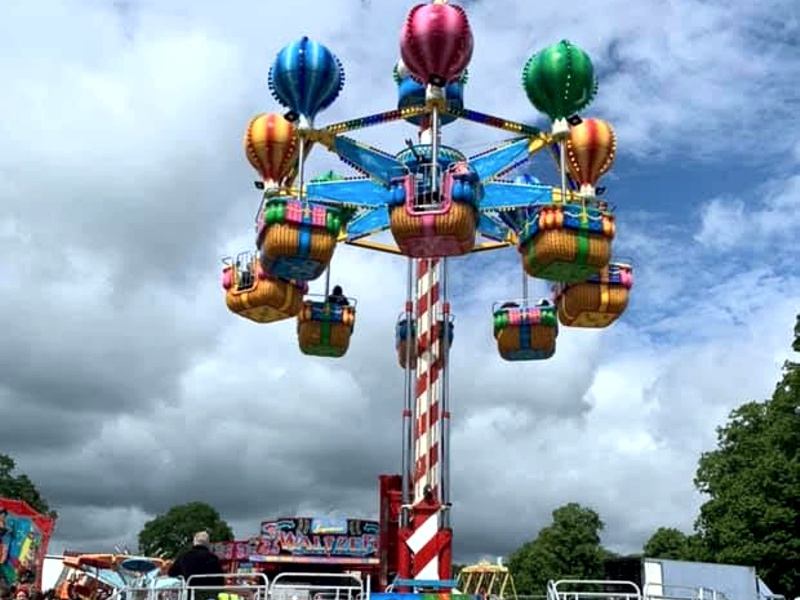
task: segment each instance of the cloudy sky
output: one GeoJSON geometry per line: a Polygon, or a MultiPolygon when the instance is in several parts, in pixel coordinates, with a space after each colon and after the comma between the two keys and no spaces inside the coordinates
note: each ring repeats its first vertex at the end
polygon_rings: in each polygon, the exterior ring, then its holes
{"type": "MultiPolygon", "coordinates": [[[[398,56],[397,33],[411,2],[403,0],[297,0],[291,2],[180,0],[40,0],[5,3],[0,16],[2,95],[0,99],[0,287],[0,445],[33,477],[61,514],[54,548],[99,549],[134,539],[144,520],[176,503],[197,499],[214,503],[243,538],[255,533],[261,517],[333,511],[370,516],[377,510],[377,474],[399,469],[402,377],[393,352],[393,325],[404,298],[403,260],[338,249],[331,277],[359,300],[359,322],[349,355],[339,362],[301,357],[291,322],[261,327],[227,313],[219,283],[220,257],[252,247],[252,218],[260,202],[240,142],[250,116],[277,108],[267,89],[267,69],[280,47],[304,34],[326,44],[344,61],[348,80],[339,101],[320,118],[326,122],[391,108],[397,98],[390,71],[398,56]]],[[[521,294],[514,250],[462,260],[453,268],[457,328],[453,356],[453,468],[457,559],[506,553],[534,535],[558,505],[574,500],[596,508],[607,523],[603,541],[617,551],[635,551],[658,525],[690,528],[700,500],[691,483],[698,455],[714,446],[716,428],[734,405],[769,395],[788,351],[800,290],[800,136],[796,127],[800,4],[792,0],[728,3],[721,0],[599,0],[592,3],[470,0],[476,47],[466,99],[471,108],[541,123],[519,86],[520,71],[528,54],[565,36],[591,52],[601,77],[600,96],[586,115],[606,118],[617,127],[620,156],[605,184],[619,208],[617,254],[635,261],[636,285],[628,315],[608,331],[561,330],[557,356],[548,362],[504,364],[493,351],[490,303],[521,294]]],[[[445,138],[472,154],[498,134],[453,124],[445,138]]],[[[370,131],[360,138],[396,150],[413,130],[403,124],[370,131]]],[[[311,173],[337,165],[318,148],[308,163],[311,173]]],[[[536,175],[555,181],[552,165],[536,161],[536,175]]]]}

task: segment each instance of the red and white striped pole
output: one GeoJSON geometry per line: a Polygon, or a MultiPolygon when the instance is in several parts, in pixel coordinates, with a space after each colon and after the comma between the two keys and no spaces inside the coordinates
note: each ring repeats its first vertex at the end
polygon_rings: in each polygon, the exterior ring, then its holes
{"type": "Polygon", "coordinates": [[[410,578],[416,580],[438,581],[451,579],[452,559],[451,542],[453,536],[443,512],[449,508],[442,505],[442,467],[446,468],[447,456],[442,456],[443,434],[442,420],[445,416],[442,406],[443,334],[447,335],[446,307],[440,290],[438,259],[419,259],[417,263],[417,288],[416,292],[418,348],[414,413],[414,440],[412,481],[413,489],[410,526],[402,534],[405,550],[410,556],[410,578]],[[439,323],[445,317],[444,331],[439,323]]]}
{"type": "Polygon", "coordinates": [[[418,261],[417,280],[417,306],[418,352],[415,393],[416,418],[414,436],[413,500],[415,504],[427,497],[439,498],[439,445],[441,438],[441,431],[439,419],[440,411],[439,367],[440,345],[438,321],[441,314],[441,302],[438,272],[439,259],[422,259],[418,261]]]}
{"type": "MultiPolygon", "coordinates": [[[[443,437],[449,435],[449,414],[447,409],[446,358],[448,343],[445,338],[449,333],[449,306],[440,287],[439,274],[440,260],[436,258],[417,259],[415,300],[416,310],[417,356],[413,411],[413,447],[411,459],[411,506],[405,509],[410,515],[406,526],[400,530],[401,542],[399,576],[403,579],[438,581],[451,579],[452,563],[452,532],[449,526],[449,480],[448,457],[445,451],[449,440],[443,437]],[[443,429],[443,420],[448,421],[443,429]]],[[[439,189],[438,153],[440,132],[438,110],[434,108],[430,117],[421,124],[419,137],[421,145],[431,145],[431,175],[433,192],[439,189]]],[[[446,258],[442,263],[446,289],[446,258]]]]}

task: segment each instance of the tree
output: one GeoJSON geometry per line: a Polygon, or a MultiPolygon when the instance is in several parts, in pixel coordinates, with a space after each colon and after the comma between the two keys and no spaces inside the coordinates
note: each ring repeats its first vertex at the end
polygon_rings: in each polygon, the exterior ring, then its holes
{"type": "Polygon", "coordinates": [[[16,463],[12,457],[0,453],[0,497],[18,500],[23,500],[40,513],[56,516],[54,511],[51,511],[49,505],[37,488],[27,475],[21,473],[15,475],[16,463]]]}
{"type": "Polygon", "coordinates": [[[522,595],[544,594],[548,580],[565,578],[584,579],[602,579],[604,574],[603,563],[608,554],[600,543],[600,533],[605,526],[596,511],[574,503],[569,503],[553,511],[553,522],[545,528],[541,529],[535,539],[524,544],[509,557],[509,565],[518,593],[522,595]]]}
{"type": "Polygon", "coordinates": [[[166,513],[160,515],[146,523],[138,536],[139,550],[143,554],[151,556],[160,556],[171,559],[175,558],[181,553],[191,547],[194,534],[200,531],[207,531],[212,542],[233,540],[233,533],[229,525],[221,517],[217,510],[208,504],[197,501],[171,507],[166,513]]]}
{"type": "Polygon", "coordinates": [[[657,558],[682,560],[686,554],[687,546],[687,535],[675,528],[660,527],[653,534],[645,544],[643,548],[644,555],[649,558],[657,558]]]}
{"type": "MultiPolygon", "coordinates": [[[[800,430],[800,364],[786,362],[782,381],[777,386],[771,400],[747,403],[732,412],[725,426],[718,428],[718,448],[701,456],[695,479],[696,487],[709,498],[702,506],[695,527],[712,559],[718,562],[754,565],[769,586],[777,593],[789,594],[800,588],[800,539],[795,532],[800,531],[800,430]]],[[[795,330],[795,348],[800,347],[800,317],[795,330]]]]}

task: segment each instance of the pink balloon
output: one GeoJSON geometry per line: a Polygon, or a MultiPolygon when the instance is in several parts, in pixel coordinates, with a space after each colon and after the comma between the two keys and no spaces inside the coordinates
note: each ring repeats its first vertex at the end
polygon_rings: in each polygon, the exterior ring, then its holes
{"type": "Polygon", "coordinates": [[[473,50],[473,38],[467,15],[462,7],[450,4],[421,4],[412,8],[408,14],[400,35],[401,57],[403,62],[413,78],[424,84],[430,83],[432,78],[442,78],[445,84],[457,80],[467,67],[471,59],[473,50]]]}

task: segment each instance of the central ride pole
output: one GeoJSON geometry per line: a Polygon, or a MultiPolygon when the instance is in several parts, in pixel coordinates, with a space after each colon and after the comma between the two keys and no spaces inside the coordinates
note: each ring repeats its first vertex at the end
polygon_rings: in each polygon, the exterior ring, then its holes
{"type": "MultiPolygon", "coordinates": [[[[401,527],[401,553],[406,560],[401,559],[399,578],[435,582],[452,579],[452,534],[449,517],[449,421],[447,363],[449,316],[449,304],[446,300],[446,259],[425,258],[416,260],[416,326],[417,360],[413,414],[413,439],[411,506],[406,508],[410,516],[408,527],[401,527]],[[440,270],[444,286],[440,287],[440,270]]],[[[425,119],[419,133],[419,144],[429,146],[431,157],[430,173],[433,179],[431,189],[435,192],[440,190],[438,157],[440,144],[440,127],[438,109],[434,107],[429,119],[425,119]]]]}

